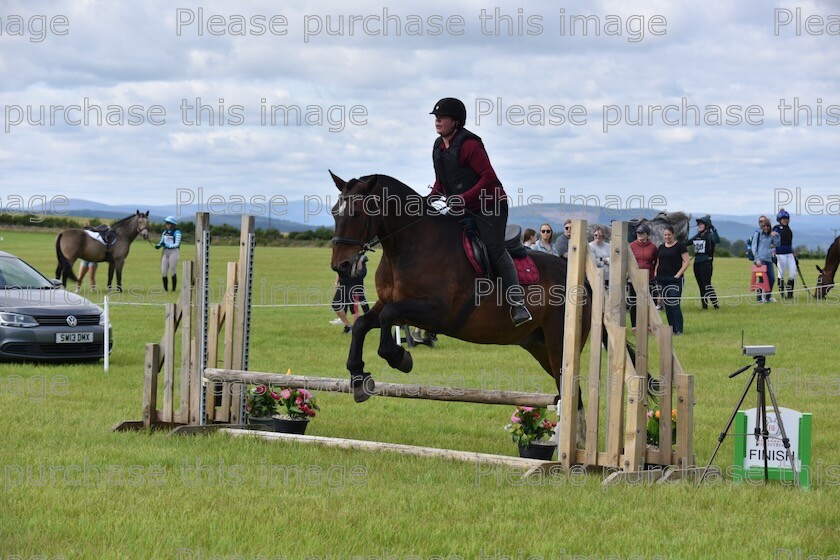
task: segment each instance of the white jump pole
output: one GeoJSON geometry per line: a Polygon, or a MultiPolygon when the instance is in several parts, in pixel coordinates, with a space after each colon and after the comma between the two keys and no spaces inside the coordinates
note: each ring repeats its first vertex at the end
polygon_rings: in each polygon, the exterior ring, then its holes
{"type": "Polygon", "coordinates": [[[109,308],[109,297],[106,293],[104,297],[104,351],[104,372],[108,372],[109,368],[109,327],[110,323],[109,308]]]}

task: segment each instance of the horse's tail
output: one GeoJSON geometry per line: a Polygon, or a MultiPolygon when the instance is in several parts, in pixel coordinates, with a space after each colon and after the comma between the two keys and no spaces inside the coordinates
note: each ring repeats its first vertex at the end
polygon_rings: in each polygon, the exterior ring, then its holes
{"type": "Polygon", "coordinates": [[[72,280],[77,282],[78,280],[74,273],[72,264],[65,256],[61,250],[61,241],[63,234],[63,232],[57,236],[56,243],[56,252],[58,263],[56,271],[56,278],[61,279],[63,284],[66,286],[66,279],[69,278],[72,280]]]}

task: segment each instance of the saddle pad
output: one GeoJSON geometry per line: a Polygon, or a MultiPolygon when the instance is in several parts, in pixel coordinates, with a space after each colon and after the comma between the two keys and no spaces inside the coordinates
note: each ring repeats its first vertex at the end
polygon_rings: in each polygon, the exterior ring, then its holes
{"type": "Polygon", "coordinates": [[[477,276],[484,276],[484,271],[482,266],[476,259],[472,247],[471,238],[467,234],[466,228],[462,232],[462,243],[464,251],[477,276]]]}
{"type": "Polygon", "coordinates": [[[85,232],[88,236],[104,245],[106,245],[105,241],[104,241],[99,232],[88,230],[84,230],[85,232]]]}
{"type": "MultiPolygon", "coordinates": [[[[521,285],[535,284],[539,282],[540,278],[539,272],[532,258],[526,255],[525,257],[513,259],[519,281],[521,285]]],[[[462,243],[464,251],[477,276],[484,276],[484,267],[476,260],[472,246],[471,239],[464,230],[462,233],[462,243]]]]}
{"type": "Polygon", "coordinates": [[[539,271],[534,262],[531,256],[527,256],[513,259],[519,280],[520,284],[522,285],[537,284],[540,280],[540,276],[539,271]]]}

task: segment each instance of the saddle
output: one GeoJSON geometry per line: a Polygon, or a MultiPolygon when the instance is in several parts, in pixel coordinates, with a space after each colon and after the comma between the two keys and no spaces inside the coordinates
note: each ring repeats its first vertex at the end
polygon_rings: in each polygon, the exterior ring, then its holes
{"type": "Polygon", "coordinates": [[[109,247],[116,243],[117,237],[117,232],[107,225],[102,224],[95,226],[85,226],[85,232],[92,238],[109,247]]]}
{"type": "MultiPolygon", "coordinates": [[[[505,237],[505,248],[512,258],[515,266],[520,284],[525,285],[538,283],[540,278],[538,270],[533,260],[528,254],[528,249],[523,246],[521,240],[521,227],[514,224],[506,226],[505,237]]],[[[478,236],[474,224],[471,219],[462,220],[463,229],[462,234],[462,242],[465,253],[477,276],[481,277],[494,278],[494,274],[485,245],[478,236]]]]}

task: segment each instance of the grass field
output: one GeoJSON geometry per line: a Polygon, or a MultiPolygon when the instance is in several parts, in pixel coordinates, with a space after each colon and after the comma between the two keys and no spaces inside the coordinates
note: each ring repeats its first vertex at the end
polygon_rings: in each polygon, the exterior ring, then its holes
{"type": "MultiPolygon", "coordinates": [[[[120,421],[140,419],[144,344],[162,337],[163,305],[176,297],[160,291],[159,253],[140,239],[133,246],[124,271],[124,294],[113,297],[114,348],[108,374],[98,365],[0,364],[0,406],[4,428],[0,436],[3,476],[0,492],[0,558],[175,558],[182,559],[237,558],[336,559],[471,558],[524,560],[586,558],[824,558],[840,553],[840,461],[839,430],[840,364],[837,340],[838,300],[816,303],[799,291],[796,302],[756,305],[743,295],[750,276],[745,259],[717,259],[714,283],[723,298],[720,310],[701,311],[696,299],[684,303],[685,335],[674,340],[684,370],[695,375],[695,447],[699,464],[705,464],[745,384],[746,375],[730,380],[726,375],[750,362],[740,353],[742,330],[747,344],[774,344],[778,354],[767,359],[781,405],[814,414],[814,489],[807,493],[781,484],[739,484],[718,480],[699,488],[686,484],[601,486],[601,474],[522,480],[513,471],[454,462],[236,439],[224,436],[168,437],[162,433],[114,433],[110,429],[120,421]]],[[[256,248],[250,369],[344,378],[349,338],[329,322],[333,278],[327,248],[256,248]]],[[[357,406],[348,395],[320,394],[322,410],[306,433],[515,455],[516,449],[503,429],[513,407],[376,398],[357,406]]],[[[415,348],[413,373],[403,374],[388,369],[368,343],[364,358],[376,380],[550,392],[553,383],[520,348],[473,345],[443,337],[436,349],[415,348]]],[[[21,256],[51,278],[55,269],[54,234],[0,230],[0,249],[21,256]]],[[[225,263],[236,258],[236,247],[214,247],[212,254],[213,284],[220,293],[225,263]]],[[[715,463],[724,468],[732,462],[732,438],[727,438],[715,463]]],[[[814,262],[801,262],[810,286],[814,280],[814,262]]],[[[685,297],[697,297],[697,285],[689,273],[685,297]]],[[[107,266],[96,275],[100,288],[107,283],[107,266]]],[[[182,258],[192,258],[192,247],[183,247],[182,258]]],[[[368,296],[374,297],[372,274],[368,279],[368,296]]],[[[102,291],[89,296],[101,303],[102,291]]]]}

